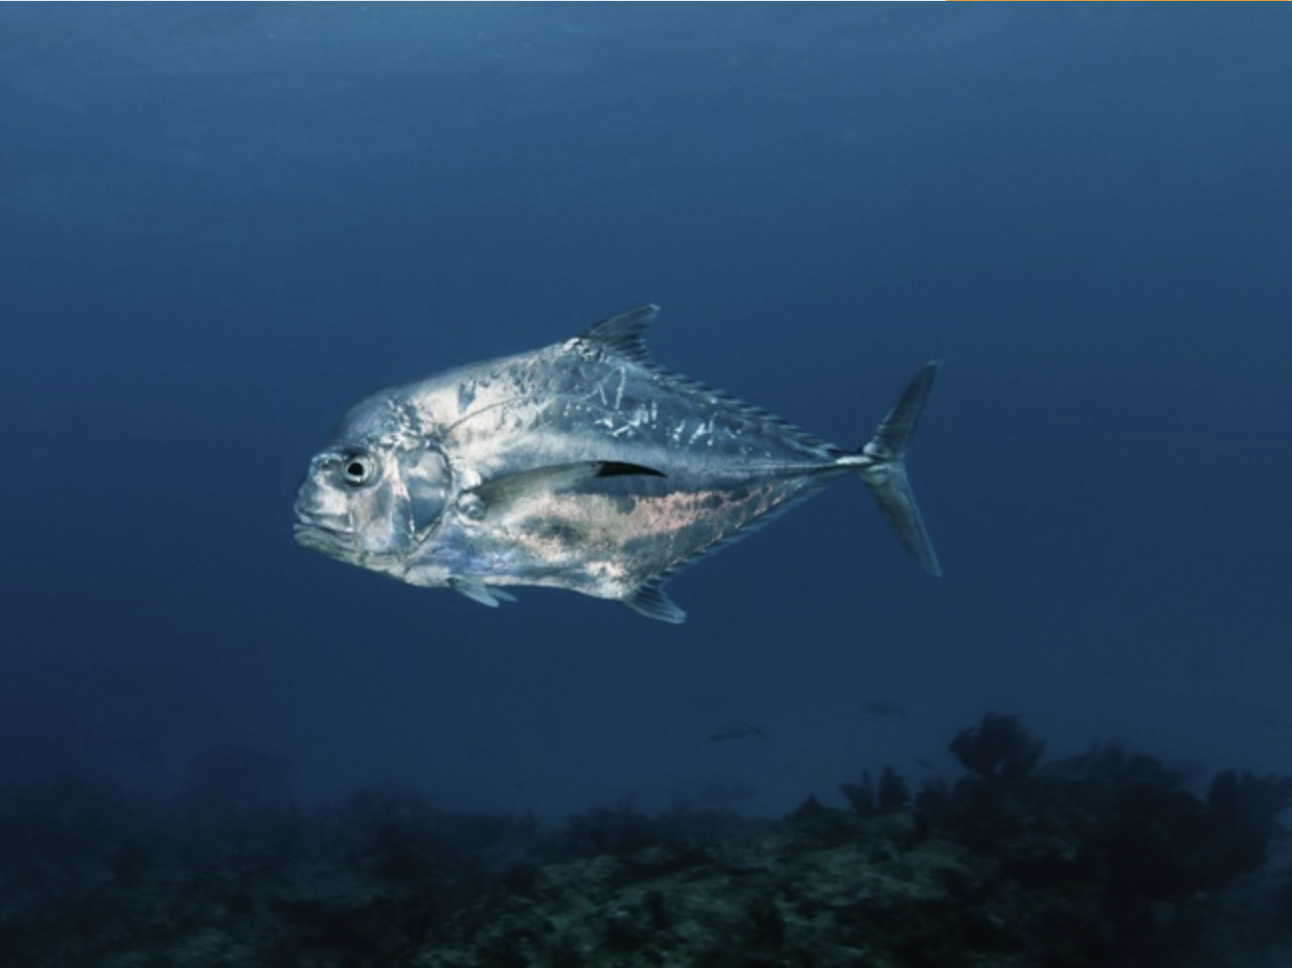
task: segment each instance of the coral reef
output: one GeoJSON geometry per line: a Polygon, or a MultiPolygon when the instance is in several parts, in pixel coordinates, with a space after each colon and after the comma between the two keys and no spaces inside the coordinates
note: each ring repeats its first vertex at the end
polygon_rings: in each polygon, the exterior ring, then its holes
{"type": "Polygon", "coordinates": [[[1041,762],[1042,747],[1015,717],[990,715],[951,742],[967,773],[954,782],[927,782],[914,796],[891,765],[842,787],[847,810],[809,799],[782,821],[753,821],[724,810],[678,805],[661,815],[646,815],[629,799],[574,815],[561,830],[542,832],[530,817],[445,813],[409,789],[368,789],[328,807],[302,812],[285,796],[285,763],[237,754],[205,759],[189,793],[170,803],[138,803],[102,783],[67,778],[0,797],[0,963],[55,968],[176,968],[256,965],[260,968],[639,968],[767,968],[784,965],[872,968],[1076,968],[1087,965],[1186,968],[1284,962],[1292,953],[1292,857],[1278,820],[1292,799],[1292,779],[1221,771],[1201,797],[1159,761],[1108,743],[1056,762],[1041,762]]]}
{"type": "Polygon", "coordinates": [[[877,786],[872,782],[869,771],[863,771],[860,784],[845,783],[839,787],[852,809],[862,816],[889,813],[906,808],[910,800],[909,790],[904,780],[891,765],[884,765],[877,786]]]}
{"type": "Polygon", "coordinates": [[[961,731],[951,742],[950,749],[964,767],[971,772],[986,779],[998,779],[1008,781],[1019,781],[1031,774],[1044,751],[1044,743],[1031,738],[1017,717],[990,713],[984,716],[979,726],[961,731]]]}

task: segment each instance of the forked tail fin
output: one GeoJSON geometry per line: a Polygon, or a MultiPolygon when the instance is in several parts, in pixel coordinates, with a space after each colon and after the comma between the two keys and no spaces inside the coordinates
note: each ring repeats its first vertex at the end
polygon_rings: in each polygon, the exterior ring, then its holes
{"type": "Polygon", "coordinates": [[[926,364],[909,383],[896,403],[880,423],[870,439],[855,456],[862,477],[878,501],[881,510],[901,543],[927,573],[941,575],[941,567],[925,527],[905,470],[905,457],[941,362],[934,361],[926,364]]]}

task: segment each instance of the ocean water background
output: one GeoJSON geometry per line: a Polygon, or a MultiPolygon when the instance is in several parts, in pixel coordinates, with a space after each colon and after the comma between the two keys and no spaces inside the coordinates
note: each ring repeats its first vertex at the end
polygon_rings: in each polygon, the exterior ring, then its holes
{"type": "Polygon", "coordinates": [[[294,795],[311,802],[384,781],[418,787],[444,807],[561,814],[628,797],[649,810],[684,801],[776,814],[887,762],[914,780],[956,768],[945,743],[987,710],[1020,714],[1056,755],[1115,738],[1193,770],[1292,771],[1288,483],[1292,434],[1292,69],[1292,14],[1279,5],[545,4],[5,4],[0,7],[0,412],[5,416],[0,783],[21,783],[69,769],[161,796],[182,789],[210,751],[240,750],[290,764],[294,795]],[[911,474],[947,575],[930,580],[902,555],[861,486],[846,482],[672,581],[686,625],[654,624],[615,604],[535,589],[497,610],[350,569],[293,544],[290,503],[309,458],[353,401],[385,385],[561,339],[612,313],[649,300],[665,308],[649,339],[656,358],[842,444],[859,443],[924,359],[946,360],[911,459],[911,474]],[[709,734],[736,722],[766,734],[715,744],[709,734]]]}

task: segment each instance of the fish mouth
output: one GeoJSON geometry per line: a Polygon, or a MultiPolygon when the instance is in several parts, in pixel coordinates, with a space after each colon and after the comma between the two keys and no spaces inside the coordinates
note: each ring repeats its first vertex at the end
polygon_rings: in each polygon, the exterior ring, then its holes
{"type": "Polygon", "coordinates": [[[294,538],[298,544],[333,557],[345,558],[354,557],[355,535],[352,528],[329,520],[304,513],[299,513],[293,528],[294,538]]]}

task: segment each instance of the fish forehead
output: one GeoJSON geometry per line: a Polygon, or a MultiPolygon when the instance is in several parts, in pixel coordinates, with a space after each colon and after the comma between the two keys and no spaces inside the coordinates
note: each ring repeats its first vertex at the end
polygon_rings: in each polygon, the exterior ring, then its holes
{"type": "Polygon", "coordinates": [[[377,441],[388,439],[398,431],[400,424],[395,394],[390,391],[382,391],[362,399],[348,410],[333,433],[334,440],[368,440],[377,441]]]}
{"type": "Polygon", "coordinates": [[[838,449],[726,394],[658,368],[611,356],[586,356],[578,351],[576,339],[537,350],[459,368],[405,387],[400,394],[426,433],[437,437],[446,451],[473,464],[482,478],[513,469],[512,461],[530,461],[534,466],[578,459],[628,459],[664,470],[690,464],[765,466],[779,464],[818,463],[836,456],[838,449]]]}

